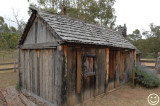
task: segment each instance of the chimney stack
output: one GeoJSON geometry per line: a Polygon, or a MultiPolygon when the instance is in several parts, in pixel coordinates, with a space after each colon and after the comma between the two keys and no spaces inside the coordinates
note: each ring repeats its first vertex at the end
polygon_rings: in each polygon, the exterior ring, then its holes
{"type": "Polygon", "coordinates": [[[121,34],[125,39],[127,36],[127,28],[125,23],[124,26],[121,26],[121,24],[118,28],[118,33],[121,34]]]}

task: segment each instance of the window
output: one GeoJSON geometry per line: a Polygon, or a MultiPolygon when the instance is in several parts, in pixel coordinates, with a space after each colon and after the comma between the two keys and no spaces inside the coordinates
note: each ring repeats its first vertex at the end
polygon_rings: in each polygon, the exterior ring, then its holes
{"type": "Polygon", "coordinates": [[[94,76],[95,75],[94,66],[94,58],[92,57],[86,57],[84,64],[84,76],[86,77],[90,76],[94,76]]]}

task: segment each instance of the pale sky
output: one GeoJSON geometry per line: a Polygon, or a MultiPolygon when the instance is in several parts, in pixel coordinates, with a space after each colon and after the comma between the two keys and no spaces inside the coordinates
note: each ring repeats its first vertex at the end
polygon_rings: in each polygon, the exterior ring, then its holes
{"type": "MultiPolygon", "coordinates": [[[[140,29],[142,32],[143,28],[144,30],[148,30],[149,29],[149,25],[150,23],[154,23],[156,25],[160,25],[160,0],[116,0],[114,7],[116,11],[116,15],[117,17],[116,21],[116,25],[124,25],[125,22],[127,26],[127,30],[129,34],[133,32],[132,31],[136,29],[140,29]]],[[[0,16],[2,16],[6,18],[14,19],[13,17],[12,8],[13,8],[17,11],[19,11],[19,18],[24,18],[25,21],[27,21],[29,17],[27,12],[28,10],[29,5],[27,1],[28,0],[1,0],[0,7],[0,16]]],[[[16,25],[10,22],[6,22],[10,25],[16,25]]]]}

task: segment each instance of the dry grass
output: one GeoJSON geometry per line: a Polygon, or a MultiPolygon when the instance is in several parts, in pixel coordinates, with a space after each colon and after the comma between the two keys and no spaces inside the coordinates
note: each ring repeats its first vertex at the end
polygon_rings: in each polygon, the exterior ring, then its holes
{"type": "Polygon", "coordinates": [[[155,61],[157,59],[153,58],[151,59],[141,58],[141,60],[151,60],[155,61]]]}
{"type": "MultiPolygon", "coordinates": [[[[124,85],[123,87],[119,89],[108,94],[106,94],[103,96],[91,99],[91,100],[86,103],[84,103],[84,106],[150,106],[148,102],[147,103],[147,98],[149,94],[154,93],[158,94],[160,97],[160,90],[159,88],[151,89],[147,89],[140,86],[135,86],[137,87],[133,89],[133,88],[128,85],[124,85]]],[[[160,103],[159,104],[160,106],[160,103]]]]}
{"type": "MultiPolygon", "coordinates": [[[[17,61],[17,49],[13,49],[1,50],[0,48],[0,63],[8,63],[17,61]]],[[[9,64],[11,65],[0,65],[0,69],[10,68],[14,68],[14,64],[9,64]]],[[[12,72],[11,71],[13,72],[13,70],[9,70],[8,72],[12,72]]],[[[4,72],[0,72],[1,73],[6,73],[4,72]]]]}
{"type": "Polygon", "coordinates": [[[142,62],[141,65],[150,66],[155,66],[155,63],[152,63],[142,62]]]}
{"type": "Polygon", "coordinates": [[[0,48],[0,63],[4,63],[17,61],[17,49],[13,49],[1,50],[0,48]]]}
{"type": "Polygon", "coordinates": [[[13,72],[13,70],[9,71],[4,71],[0,72],[0,88],[4,88],[10,86],[15,86],[17,81],[17,72],[13,72]]]}

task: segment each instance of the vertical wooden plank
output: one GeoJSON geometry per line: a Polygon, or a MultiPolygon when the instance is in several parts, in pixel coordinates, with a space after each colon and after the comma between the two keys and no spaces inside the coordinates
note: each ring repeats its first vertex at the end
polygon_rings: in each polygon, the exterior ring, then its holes
{"type": "Polygon", "coordinates": [[[116,84],[117,82],[116,87],[118,87],[120,86],[120,80],[119,82],[120,74],[120,51],[117,51],[117,61],[116,59],[117,63],[117,69],[116,67],[117,71],[117,77],[116,84]]]}
{"type": "MultiPolygon", "coordinates": [[[[67,96],[67,105],[70,106],[75,105],[77,100],[78,102],[82,99],[79,97],[82,93],[82,89],[81,90],[80,88],[80,93],[77,92],[78,83],[77,82],[78,78],[77,80],[78,68],[77,66],[78,64],[77,56],[78,57],[77,53],[79,51],[75,49],[77,48],[67,47],[67,73],[66,86],[67,90],[66,88],[67,96]],[[78,95],[76,99],[76,94],[78,95]]],[[[82,87],[82,82],[80,86],[81,86],[81,89],[82,87]]]]}
{"type": "Polygon", "coordinates": [[[38,18],[36,18],[35,21],[35,43],[37,43],[37,39],[38,27],[38,18]]]}
{"type": "Polygon", "coordinates": [[[47,59],[48,63],[48,91],[45,92],[48,92],[48,100],[51,101],[52,101],[52,95],[51,97],[52,93],[51,82],[52,78],[51,80],[52,76],[52,72],[51,74],[52,68],[52,62],[51,64],[52,60],[52,53],[51,55],[52,51],[50,48],[48,51],[48,55],[47,59]]]}
{"type": "Polygon", "coordinates": [[[62,74],[63,60],[63,55],[62,46],[58,46],[57,48],[56,57],[56,68],[55,75],[56,75],[55,79],[56,77],[55,82],[55,105],[61,106],[62,102],[61,98],[62,100],[62,94],[61,90],[62,84],[62,74]]]}
{"type": "Polygon", "coordinates": [[[106,65],[105,64],[106,67],[106,84],[108,84],[109,72],[109,48],[106,48],[105,53],[106,51],[105,59],[106,57],[106,63],[105,61],[106,65]]]}
{"type": "Polygon", "coordinates": [[[26,66],[25,54],[25,50],[23,50],[23,60],[24,58],[23,63],[23,68],[22,66],[23,70],[23,89],[26,89],[26,70],[25,66],[26,66]]]}
{"type": "Polygon", "coordinates": [[[40,50],[35,51],[37,52],[37,57],[34,58],[37,58],[37,82],[36,80],[37,84],[37,95],[40,96],[40,88],[41,90],[40,85],[40,50]]]}
{"type": "Polygon", "coordinates": [[[39,58],[40,56],[40,62],[39,60],[40,64],[40,97],[43,97],[43,50],[40,50],[40,54],[39,58]]]}
{"type": "Polygon", "coordinates": [[[20,55],[21,54],[23,53],[21,51],[20,53],[20,48],[18,48],[17,53],[18,57],[17,55],[18,65],[18,70],[17,74],[18,80],[18,84],[21,85],[21,83],[20,78],[21,80],[20,75],[21,67],[20,63],[23,62],[19,59],[21,58],[20,55]]]}
{"type": "Polygon", "coordinates": [[[34,80],[35,84],[34,85],[34,93],[37,94],[37,52],[38,51],[34,50],[34,58],[33,56],[34,60],[33,58],[34,62],[34,78],[35,76],[34,80]]]}
{"type": "Polygon", "coordinates": [[[27,80],[28,78],[27,84],[28,90],[30,93],[30,67],[29,69],[30,65],[30,60],[29,56],[30,52],[29,54],[30,50],[27,50],[28,53],[27,54],[28,61],[26,62],[28,62],[27,67],[27,80]]]}
{"type": "Polygon", "coordinates": [[[32,51],[34,50],[29,50],[29,91],[32,92],[32,51]]]}
{"type": "Polygon", "coordinates": [[[100,48],[98,51],[98,94],[101,94],[101,70],[102,72],[101,67],[102,67],[101,64],[101,58],[102,50],[100,48]]]}
{"type": "MultiPolygon", "coordinates": [[[[43,76],[42,80],[43,78],[43,97],[45,100],[46,96],[46,81],[47,83],[46,78],[46,70],[47,72],[46,67],[47,69],[46,63],[47,65],[46,61],[46,57],[47,53],[46,55],[46,49],[44,49],[43,51],[42,49],[43,60],[42,58],[43,64],[43,71],[42,69],[43,73],[42,78],[43,76]]],[[[41,27],[42,27],[42,26],[41,25],[41,27]]]]}
{"type": "Polygon", "coordinates": [[[134,66],[136,66],[136,50],[134,50],[134,66]]]}
{"type": "Polygon", "coordinates": [[[19,69],[19,75],[18,73],[19,77],[18,75],[19,79],[19,84],[23,85],[22,86],[23,89],[24,87],[24,63],[25,65],[24,58],[24,51],[22,50],[20,50],[20,54],[18,55],[20,55],[19,60],[19,67],[18,65],[19,69]]]}
{"type": "Polygon", "coordinates": [[[77,93],[80,93],[81,89],[81,80],[82,66],[82,62],[80,49],[77,49],[77,93]]]}
{"type": "Polygon", "coordinates": [[[104,59],[105,55],[105,49],[102,49],[101,60],[101,94],[104,93],[105,87],[105,57],[104,59]]]}
{"type": "Polygon", "coordinates": [[[27,83],[28,85],[27,81],[28,83],[28,60],[27,55],[28,57],[28,52],[29,51],[25,50],[25,68],[24,66],[25,70],[24,82],[24,86],[26,90],[28,90],[27,87],[28,89],[27,83]]]}
{"type": "Polygon", "coordinates": [[[49,58],[52,58],[50,57],[49,56],[49,49],[45,49],[45,74],[46,72],[45,81],[45,93],[46,97],[45,95],[46,100],[49,100],[49,91],[48,93],[49,89],[49,58]]]}
{"type": "Polygon", "coordinates": [[[32,60],[31,64],[32,63],[31,68],[32,72],[31,70],[31,90],[34,94],[35,92],[35,67],[34,58],[34,54],[35,50],[31,50],[31,62],[32,60]]]}
{"type": "Polygon", "coordinates": [[[55,96],[54,97],[55,93],[55,64],[56,56],[55,58],[56,50],[54,48],[52,51],[52,102],[54,102],[55,96]]]}

